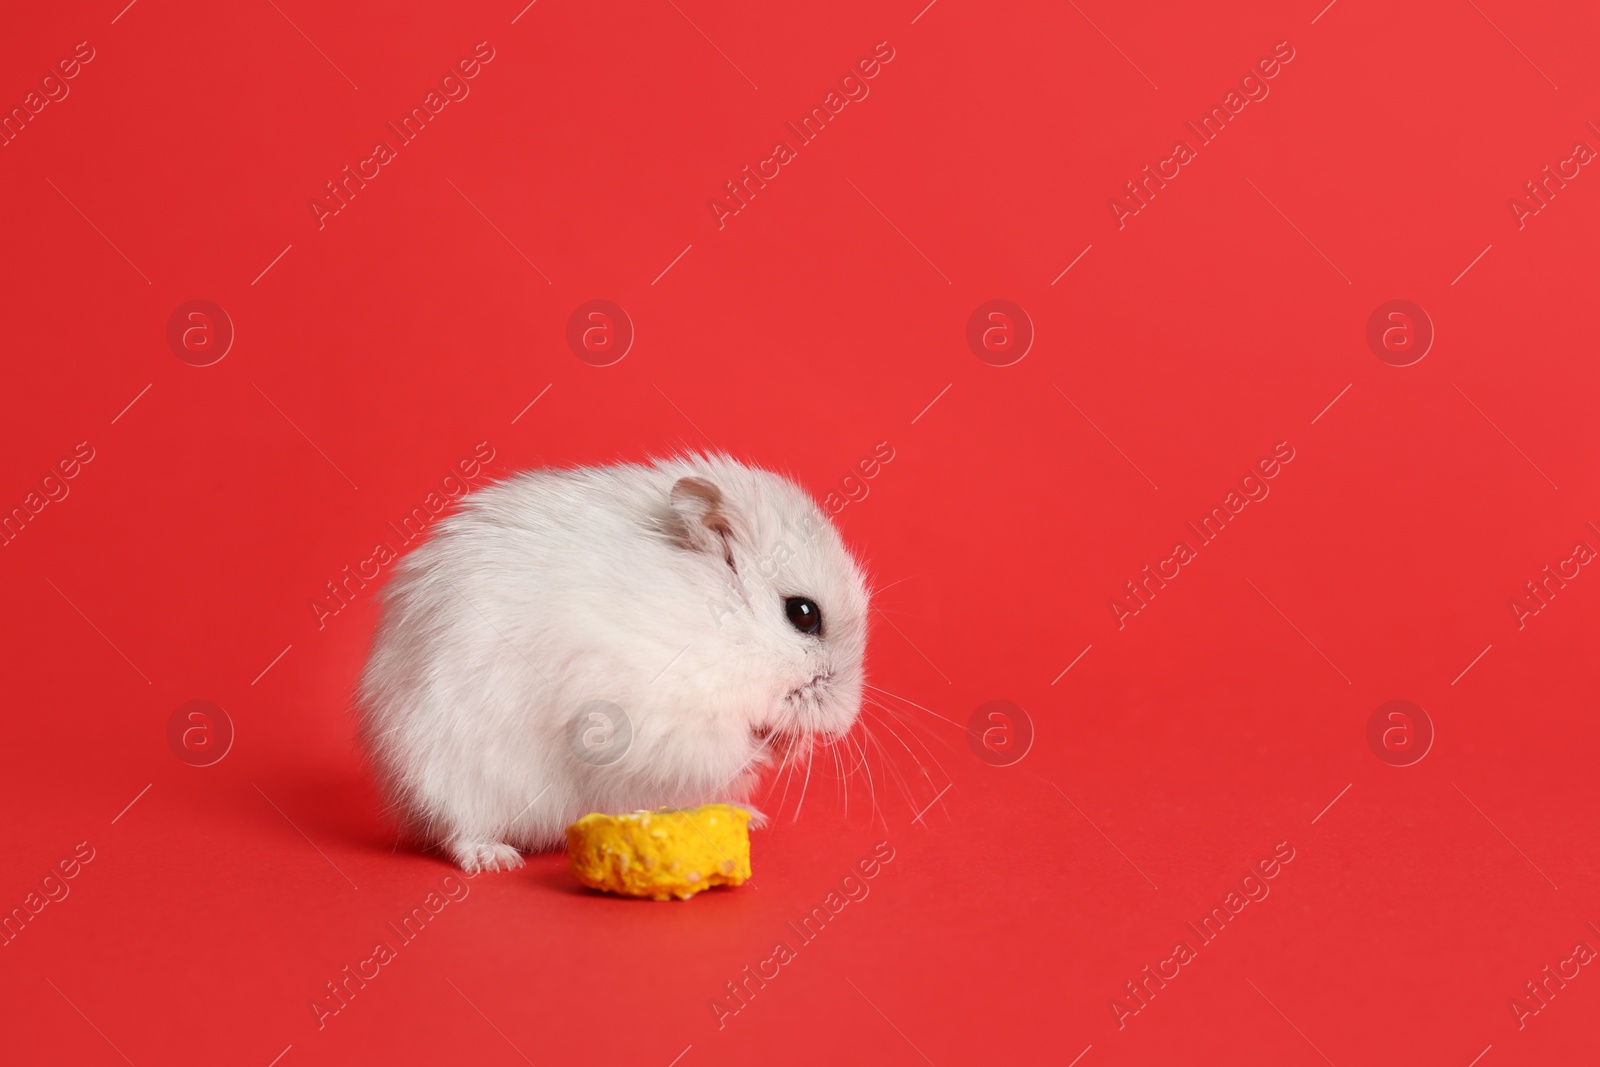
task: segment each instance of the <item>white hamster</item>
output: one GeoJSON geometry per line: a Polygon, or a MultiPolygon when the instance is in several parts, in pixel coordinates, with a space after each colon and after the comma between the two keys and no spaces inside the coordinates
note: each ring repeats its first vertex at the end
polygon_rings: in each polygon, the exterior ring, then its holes
{"type": "Polygon", "coordinates": [[[853,726],[861,706],[869,595],[861,568],[818,505],[792,481],[722,456],[688,456],[641,464],[531,471],[475,491],[398,568],[383,596],[381,617],[358,692],[362,739],[390,802],[407,825],[469,872],[520,867],[520,852],[556,846],[566,826],[585,813],[747,800],[774,746],[840,736],[853,726]]]}

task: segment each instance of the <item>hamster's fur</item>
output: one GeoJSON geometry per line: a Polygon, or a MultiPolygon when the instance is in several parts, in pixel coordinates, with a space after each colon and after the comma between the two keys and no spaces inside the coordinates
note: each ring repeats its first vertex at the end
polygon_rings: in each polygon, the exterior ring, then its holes
{"type": "Polygon", "coordinates": [[[519,851],[556,847],[567,825],[586,813],[747,800],[774,743],[790,744],[847,733],[860,711],[869,596],[861,569],[815,501],[791,481],[722,456],[690,456],[638,464],[527,472],[477,490],[395,569],[360,686],[361,737],[388,798],[405,823],[469,872],[521,866],[519,851]],[[820,610],[820,633],[804,632],[807,617],[790,599],[803,597],[820,610]]]}

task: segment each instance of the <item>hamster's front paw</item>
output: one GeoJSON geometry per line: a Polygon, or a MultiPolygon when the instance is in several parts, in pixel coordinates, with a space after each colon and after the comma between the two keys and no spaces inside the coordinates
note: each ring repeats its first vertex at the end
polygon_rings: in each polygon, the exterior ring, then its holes
{"type": "Polygon", "coordinates": [[[514,847],[506,843],[475,841],[455,841],[447,845],[447,851],[465,873],[474,874],[484,871],[505,871],[522,867],[524,863],[521,853],[514,847]]]}
{"type": "Polygon", "coordinates": [[[769,818],[762,812],[748,804],[737,804],[736,806],[747,812],[750,817],[748,826],[752,829],[763,829],[769,824],[769,818]]]}

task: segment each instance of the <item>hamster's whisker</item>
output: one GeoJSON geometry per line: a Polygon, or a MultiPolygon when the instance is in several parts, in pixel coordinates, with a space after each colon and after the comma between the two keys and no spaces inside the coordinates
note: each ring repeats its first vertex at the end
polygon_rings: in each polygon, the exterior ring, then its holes
{"type": "MultiPolygon", "coordinates": [[[[887,730],[907,753],[911,759],[920,769],[924,769],[924,773],[926,777],[926,771],[921,761],[895,730],[887,718],[880,717],[877,724],[887,730]]],[[[879,710],[888,710],[879,706],[879,710]]]]}
{"type": "Polygon", "coordinates": [[[947,774],[932,750],[927,738],[930,736],[950,753],[956,753],[959,749],[937,731],[926,729],[927,724],[914,715],[891,704],[874,700],[876,706],[890,715],[915,738],[931,760],[938,766],[941,772],[947,774]]]}
{"type": "Polygon", "coordinates": [[[904,714],[892,710],[889,712],[911,739],[915,741],[927,758],[946,780],[951,780],[939,757],[932,751],[927,735],[933,733],[933,740],[952,753],[956,751],[946,740],[926,728],[926,724],[904,714]]]}
{"type": "MultiPolygon", "coordinates": [[[[838,750],[831,744],[822,745],[827,751],[827,755],[834,760],[834,792],[837,793],[840,788],[840,781],[838,781],[838,750]]],[[[847,792],[845,796],[846,813],[848,813],[848,805],[850,805],[850,796],[847,792]]]]}
{"type": "MultiPolygon", "coordinates": [[[[875,705],[892,718],[916,741],[926,754],[928,758],[947,780],[950,776],[922,736],[918,728],[919,724],[913,719],[906,718],[901,712],[889,705],[879,703],[875,705]]],[[[950,747],[943,739],[935,737],[948,748],[950,747]]]]}
{"type": "Polygon", "coordinates": [[[962,725],[923,706],[905,697],[869,683],[863,682],[865,688],[903,702],[925,713],[964,730],[962,725]]]}
{"type": "MultiPolygon", "coordinates": [[[[876,798],[875,783],[864,749],[851,735],[846,735],[857,752],[859,757],[858,767],[865,771],[869,788],[869,828],[875,818],[882,818],[876,798]]],[[[866,724],[862,721],[863,732],[866,728],[866,724]]]]}
{"type": "MultiPolygon", "coordinates": [[[[899,734],[887,720],[880,720],[880,722],[903,747],[921,772],[925,780],[932,784],[933,778],[926,766],[899,734]]],[[[941,773],[947,780],[948,776],[940,766],[941,773]]],[[[937,767],[939,762],[935,758],[934,762],[937,767]]]]}
{"type": "Polygon", "coordinates": [[[774,812],[774,820],[782,809],[795,773],[795,746],[791,744],[785,754],[779,769],[783,776],[784,782],[783,792],[779,802],[774,812]]]}
{"type": "Polygon", "coordinates": [[[914,810],[918,806],[912,802],[910,789],[904,777],[896,763],[890,756],[878,735],[868,727],[868,736],[872,742],[877,747],[892,778],[901,790],[903,799],[906,803],[908,810],[914,810]]]}
{"type": "Polygon", "coordinates": [[[848,772],[853,775],[860,768],[861,758],[858,754],[859,750],[855,743],[855,735],[857,731],[857,727],[860,723],[858,717],[858,722],[852,725],[851,729],[844,734],[840,735],[840,740],[844,745],[849,756],[853,761],[848,772]]]}
{"type": "Polygon", "coordinates": [[[869,591],[870,596],[875,599],[884,592],[893,587],[904,582],[923,576],[922,574],[916,574],[898,579],[883,586],[879,587],[874,586],[869,591]]]}
{"type": "Polygon", "coordinates": [[[844,757],[837,745],[834,746],[835,760],[839,770],[844,805],[844,815],[848,820],[849,810],[849,776],[844,757]]]}
{"type": "Polygon", "coordinates": [[[802,789],[798,799],[793,820],[796,824],[802,810],[811,772],[815,748],[814,740],[810,736],[806,737],[806,771],[802,785],[802,789]]]}
{"type": "Polygon", "coordinates": [[[862,688],[870,689],[881,696],[885,696],[915,708],[918,712],[922,712],[945,721],[953,726],[963,725],[952,718],[947,718],[932,709],[898,693],[894,693],[893,689],[886,689],[879,685],[873,685],[868,681],[861,681],[862,688]]]}

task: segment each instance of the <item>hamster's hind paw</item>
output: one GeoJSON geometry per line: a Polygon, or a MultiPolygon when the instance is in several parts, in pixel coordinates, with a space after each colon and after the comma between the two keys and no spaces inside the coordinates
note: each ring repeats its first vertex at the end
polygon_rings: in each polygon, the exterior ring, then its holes
{"type": "Polygon", "coordinates": [[[465,873],[474,874],[484,871],[506,871],[522,867],[524,862],[522,855],[514,846],[499,842],[470,841],[453,841],[446,846],[447,851],[465,873]]]}

